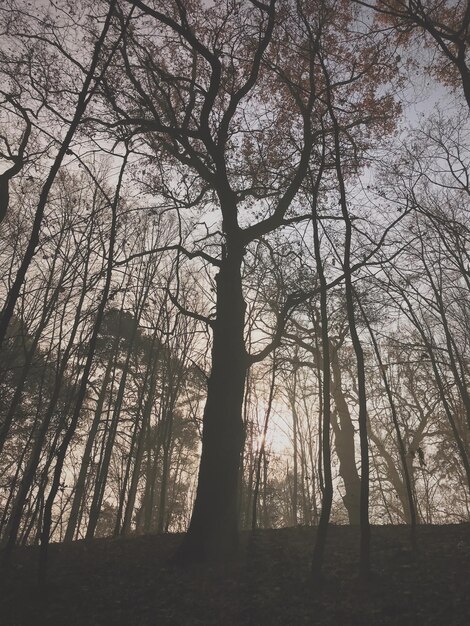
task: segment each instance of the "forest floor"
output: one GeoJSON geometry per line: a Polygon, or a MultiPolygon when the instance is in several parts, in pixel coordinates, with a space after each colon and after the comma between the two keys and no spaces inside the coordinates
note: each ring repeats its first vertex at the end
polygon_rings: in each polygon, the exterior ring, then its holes
{"type": "Polygon", "coordinates": [[[242,533],[239,555],[229,565],[208,567],[196,566],[177,568],[169,561],[181,539],[181,535],[155,535],[54,544],[50,548],[48,578],[39,586],[37,580],[37,548],[17,548],[8,573],[1,576],[0,623],[4,626],[167,626],[303,625],[354,626],[466,626],[470,625],[470,525],[423,526],[418,528],[418,551],[414,555],[409,548],[409,529],[403,526],[379,526],[372,529],[372,578],[368,585],[361,584],[358,578],[358,529],[344,526],[331,526],[329,533],[325,570],[326,578],[321,593],[316,593],[310,577],[310,558],[314,534],[314,529],[296,528],[242,533]]]}

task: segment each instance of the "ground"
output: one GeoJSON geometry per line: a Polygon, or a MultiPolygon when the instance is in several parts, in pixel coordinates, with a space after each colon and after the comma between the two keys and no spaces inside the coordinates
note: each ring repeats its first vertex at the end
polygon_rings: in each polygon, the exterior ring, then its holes
{"type": "Polygon", "coordinates": [[[440,526],[423,526],[418,529],[419,550],[414,554],[409,549],[409,529],[404,526],[373,527],[372,557],[373,575],[367,587],[357,579],[358,530],[350,527],[334,526],[330,528],[326,559],[326,579],[321,594],[311,583],[309,564],[315,530],[307,528],[265,530],[242,534],[238,557],[224,566],[195,566],[179,568],[171,564],[171,557],[181,540],[181,535],[154,535],[115,539],[103,539],[51,545],[47,581],[37,582],[37,548],[18,548],[8,572],[1,575],[0,622],[3,626],[154,626],[242,626],[249,625],[388,626],[469,626],[470,619],[470,524],[440,526]]]}

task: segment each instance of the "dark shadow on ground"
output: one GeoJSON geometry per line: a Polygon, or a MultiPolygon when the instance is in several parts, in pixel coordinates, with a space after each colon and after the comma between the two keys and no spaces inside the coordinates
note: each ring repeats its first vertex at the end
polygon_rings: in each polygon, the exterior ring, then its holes
{"type": "Polygon", "coordinates": [[[16,551],[8,575],[3,574],[0,604],[0,623],[4,626],[64,626],[176,626],[287,625],[314,624],[320,626],[402,626],[468,626],[470,622],[470,525],[423,526],[418,529],[419,551],[414,556],[409,549],[407,527],[374,526],[372,549],[373,577],[367,590],[357,579],[358,530],[354,528],[334,526],[330,529],[326,560],[326,580],[321,594],[315,593],[310,578],[310,558],[315,530],[304,528],[258,531],[254,534],[242,533],[239,556],[226,566],[172,566],[170,559],[182,537],[177,535],[158,535],[76,542],[68,545],[51,545],[48,581],[41,589],[37,583],[37,548],[21,548],[16,551]]]}

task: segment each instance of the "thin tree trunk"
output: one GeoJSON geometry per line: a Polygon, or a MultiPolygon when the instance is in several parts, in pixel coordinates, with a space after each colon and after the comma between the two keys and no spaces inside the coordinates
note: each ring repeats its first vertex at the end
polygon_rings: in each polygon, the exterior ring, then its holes
{"type": "Polygon", "coordinates": [[[251,526],[252,531],[256,530],[257,526],[257,509],[261,475],[261,466],[262,460],[265,454],[266,439],[274,394],[275,387],[276,367],[276,356],[274,352],[272,366],[272,377],[269,392],[268,401],[263,428],[261,435],[261,439],[256,466],[256,474],[253,493],[252,515],[251,526]]]}
{"type": "MultiPolygon", "coordinates": [[[[1,455],[7,438],[17,409],[21,401],[25,384],[33,362],[33,359],[43,331],[49,321],[61,290],[62,281],[66,272],[62,272],[56,287],[50,295],[51,282],[55,279],[54,272],[55,262],[59,255],[55,255],[54,258],[51,271],[48,282],[45,288],[44,303],[41,318],[37,327],[31,344],[25,355],[25,360],[19,380],[9,407],[1,426],[0,433],[0,455],[1,455]]],[[[61,249],[58,247],[57,252],[61,249]]]]}
{"type": "Polygon", "coordinates": [[[322,178],[325,155],[325,147],[323,143],[322,162],[313,188],[312,201],[312,217],[315,261],[320,287],[320,312],[321,334],[322,369],[323,375],[322,381],[321,400],[323,412],[320,420],[321,456],[322,462],[321,466],[323,479],[322,502],[320,517],[315,540],[312,557],[312,574],[314,582],[319,584],[321,580],[329,521],[331,513],[333,494],[333,487],[331,461],[330,432],[331,426],[331,369],[329,323],[327,303],[327,282],[324,271],[324,267],[321,255],[321,248],[319,230],[319,221],[317,211],[317,202],[320,183],[322,178]]]}
{"type": "MultiPolygon", "coordinates": [[[[27,497],[35,476],[44,442],[59,399],[64,377],[69,363],[69,359],[73,349],[76,335],[81,322],[83,304],[86,296],[88,284],[87,282],[89,255],[86,263],[80,297],[67,344],[62,355],[56,376],[53,389],[45,415],[34,438],[32,451],[16,498],[13,506],[11,515],[5,534],[6,541],[4,549],[4,558],[7,563],[12,549],[16,542],[27,497]]],[[[90,228],[90,239],[92,232],[92,228],[90,228]]],[[[62,426],[63,418],[60,421],[62,426]]]]}
{"type": "Polygon", "coordinates": [[[296,399],[297,377],[297,370],[294,368],[294,385],[293,394],[291,398],[291,407],[293,423],[293,478],[292,501],[293,525],[296,526],[298,522],[298,417],[295,405],[296,399]]]}
{"type": "Polygon", "coordinates": [[[341,211],[345,225],[345,239],[343,261],[343,266],[345,285],[346,305],[350,334],[356,358],[357,372],[359,437],[360,443],[361,472],[360,511],[360,574],[363,579],[368,578],[370,571],[370,533],[369,510],[369,449],[368,442],[366,384],[365,373],[364,353],[357,330],[354,295],[351,272],[352,223],[347,204],[346,191],[342,168],[341,155],[340,130],[331,100],[330,90],[331,86],[327,70],[323,64],[324,75],[327,83],[327,104],[333,127],[335,151],[335,167],[339,186],[341,211]]]}
{"type": "Polygon", "coordinates": [[[66,531],[64,541],[68,542],[73,540],[78,524],[78,520],[81,504],[85,491],[85,487],[92,450],[101,420],[102,413],[107,391],[109,385],[118,343],[117,339],[114,350],[108,360],[96,406],[93,421],[88,435],[76,484],[73,500],[66,531]]]}
{"type": "Polygon", "coordinates": [[[121,534],[128,534],[130,530],[132,515],[134,509],[141,467],[145,448],[145,444],[150,428],[150,419],[155,396],[156,386],[156,380],[158,369],[158,356],[154,355],[147,399],[144,407],[142,419],[142,424],[137,446],[136,459],[130,485],[128,499],[124,515],[124,518],[121,530],[121,534]]]}
{"type": "Polygon", "coordinates": [[[407,461],[406,451],[400,427],[395,404],[391,388],[386,373],[385,367],[381,357],[380,350],[370,323],[359,298],[356,298],[371,338],[385,388],[391,410],[393,423],[396,435],[400,459],[402,464],[407,500],[407,506],[404,513],[409,517],[410,524],[411,542],[413,549],[416,549],[416,512],[413,495],[412,483],[407,461]]]}
{"type": "MultiPolygon", "coordinates": [[[[43,524],[41,534],[41,548],[39,573],[45,575],[52,520],[52,508],[59,487],[62,470],[68,448],[76,429],[85,397],[96,348],[110,289],[113,270],[114,255],[117,227],[117,213],[123,177],[129,154],[126,149],[116,188],[115,196],[111,206],[112,217],[111,222],[110,237],[105,282],[94,323],[93,330],[88,346],[87,356],[82,375],[73,413],[70,422],[58,451],[51,487],[45,503],[43,524]]],[[[111,18],[109,13],[107,20],[111,18]]]]}

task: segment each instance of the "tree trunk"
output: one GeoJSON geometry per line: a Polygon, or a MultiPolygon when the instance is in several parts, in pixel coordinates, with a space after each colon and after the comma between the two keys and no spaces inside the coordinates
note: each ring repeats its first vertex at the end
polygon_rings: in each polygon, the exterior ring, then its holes
{"type": "Polygon", "coordinates": [[[227,557],[235,551],[238,541],[238,476],[241,453],[244,445],[244,432],[242,416],[244,389],[248,363],[244,342],[244,319],[246,306],[242,295],[241,274],[242,249],[238,248],[223,258],[217,278],[217,316],[213,326],[212,368],[208,383],[207,397],[203,420],[202,450],[196,498],[189,528],[178,554],[178,560],[203,560],[227,557]]]}
{"type": "Polygon", "coordinates": [[[266,437],[268,428],[275,388],[276,364],[275,354],[274,353],[272,367],[272,377],[267,408],[264,423],[261,442],[259,447],[258,456],[256,463],[256,476],[254,485],[251,530],[254,531],[257,527],[257,511],[261,474],[261,464],[263,459],[266,460],[265,445],[266,447],[266,437]]]}
{"type": "Polygon", "coordinates": [[[295,370],[294,375],[294,388],[290,403],[291,405],[293,425],[293,478],[292,501],[292,521],[294,526],[297,526],[298,520],[298,417],[295,405],[296,393],[296,383],[297,373],[295,370]]]}
{"type": "Polygon", "coordinates": [[[313,188],[312,201],[312,219],[314,243],[314,251],[316,267],[320,284],[321,351],[322,355],[321,367],[323,374],[320,397],[321,409],[319,424],[319,436],[320,440],[319,455],[320,484],[322,485],[322,502],[321,509],[312,557],[312,575],[314,583],[319,584],[321,580],[328,529],[331,512],[333,496],[333,484],[331,462],[330,431],[331,425],[331,365],[329,323],[327,301],[327,283],[321,253],[321,248],[319,232],[319,221],[317,211],[317,200],[323,169],[325,147],[323,146],[322,164],[313,188]]]}
{"type": "Polygon", "coordinates": [[[341,371],[337,351],[332,351],[332,358],[331,362],[333,375],[332,393],[336,410],[333,414],[332,424],[335,436],[335,445],[339,463],[339,472],[345,486],[345,494],[342,499],[347,511],[350,525],[359,525],[360,519],[360,479],[356,464],[355,451],[355,438],[354,427],[346,400],[343,392],[341,371]]]}

